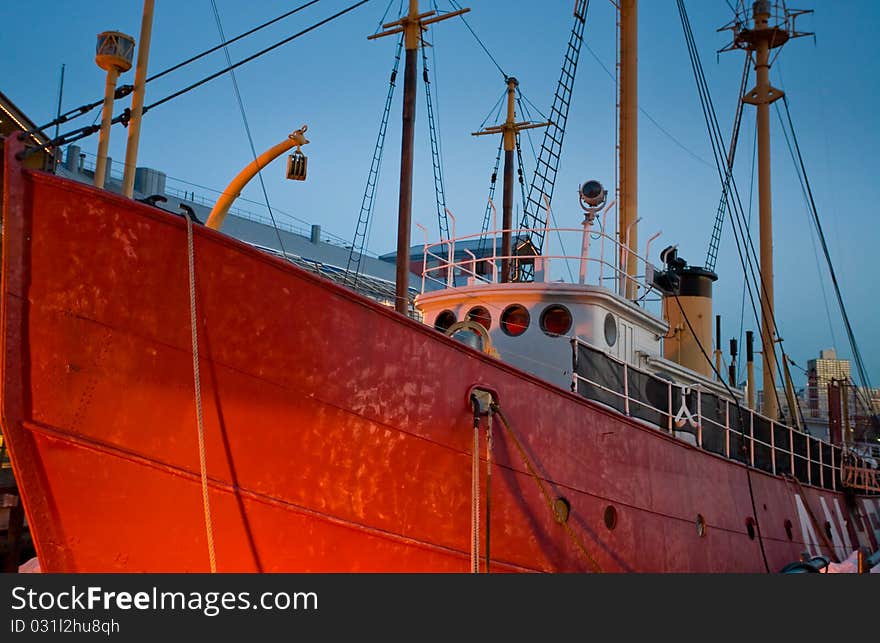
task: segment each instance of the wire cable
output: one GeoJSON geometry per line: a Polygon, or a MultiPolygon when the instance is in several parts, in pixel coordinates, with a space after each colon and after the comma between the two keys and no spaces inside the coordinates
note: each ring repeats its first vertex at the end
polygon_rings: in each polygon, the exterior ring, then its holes
{"type": "MultiPolygon", "coordinates": [[[[249,125],[245,109],[237,81],[234,71],[230,70],[230,77],[232,81],[235,96],[238,103],[245,130],[249,143],[254,161],[256,162],[258,157],[249,125]]],[[[272,210],[262,173],[264,168],[260,168],[257,173],[268,212],[277,237],[282,255],[286,258],[286,252],[281,235],[272,210]]],[[[211,0],[212,7],[217,27],[221,40],[225,40],[223,29],[219,12],[217,7],[216,0],[211,0]]],[[[223,46],[227,63],[231,65],[231,57],[227,46],[223,46]]]]}
{"type": "MultiPolygon", "coordinates": [[[[477,42],[506,81],[508,76],[501,67],[500,65],[482,41],[476,34],[462,14],[459,14],[459,17],[465,25],[468,30],[473,36],[477,42]]],[[[461,10],[463,8],[454,0],[450,0],[452,6],[457,10],[461,10]]]]}

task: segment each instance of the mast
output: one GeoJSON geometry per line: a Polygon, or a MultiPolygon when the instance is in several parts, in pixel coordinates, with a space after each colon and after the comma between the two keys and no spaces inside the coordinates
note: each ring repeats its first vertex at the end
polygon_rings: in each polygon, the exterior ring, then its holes
{"type": "Polygon", "coordinates": [[[515,106],[516,92],[519,83],[515,77],[508,77],[505,81],[507,85],[507,116],[505,121],[502,125],[488,127],[471,135],[477,136],[501,133],[503,137],[504,160],[502,221],[502,256],[501,279],[503,283],[511,281],[512,275],[510,262],[513,255],[511,232],[513,222],[514,154],[518,132],[521,130],[547,126],[551,124],[550,122],[538,123],[523,122],[517,123],[515,106]]]}
{"type": "Polygon", "coordinates": [[[134,183],[144,98],[154,5],[155,0],[144,0],[144,7],[135,75],[135,81],[132,99],[131,117],[129,128],[125,159],[122,192],[124,196],[131,198],[133,195],[134,183]]]}
{"type": "Polygon", "coordinates": [[[637,66],[638,57],[637,10],[637,0],[621,0],[619,4],[620,18],[620,50],[619,133],[620,146],[619,155],[619,197],[618,234],[620,248],[624,249],[621,258],[620,270],[625,274],[620,294],[630,299],[636,299],[636,287],[638,235],[637,221],[638,203],[637,193],[638,185],[638,89],[637,66]]]}
{"type": "Polygon", "coordinates": [[[794,18],[806,11],[790,11],[783,9],[783,23],[770,25],[772,7],[770,0],[756,0],[752,7],[753,27],[747,29],[747,20],[736,20],[733,25],[734,37],[733,46],[755,53],[755,63],[756,85],[742,97],[742,101],[756,106],[759,189],[761,307],[761,327],[763,382],[763,413],[774,420],[780,416],[776,390],[776,363],[775,356],[776,328],[774,314],[774,280],[773,267],[770,128],[769,105],[783,96],[783,92],[770,84],[769,74],[770,64],[770,51],[783,45],[792,37],[808,35],[794,31],[794,18]]]}
{"type": "Polygon", "coordinates": [[[93,182],[96,187],[104,188],[111,121],[117,81],[120,74],[131,69],[134,46],[134,40],[129,36],[120,32],[111,31],[99,33],[98,38],[96,57],[96,64],[106,71],[105,92],[102,111],[98,148],[93,182]]]}
{"type": "Polygon", "coordinates": [[[422,34],[429,24],[447,19],[468,12],[467,8],[437,16],[435,11],[419,13],[418,0],[409,0],[409,13],[400,20],[382,25],[383,32],[368,36],[368,40],[400,33],[404,33],[405,58],[400,180],[397,253],[396,260],[396,278],[395,309],[402,314],[408,314],[409,298],[409,257],[411,224],[413,157],[417,82],[417,52],[422,34]]]}

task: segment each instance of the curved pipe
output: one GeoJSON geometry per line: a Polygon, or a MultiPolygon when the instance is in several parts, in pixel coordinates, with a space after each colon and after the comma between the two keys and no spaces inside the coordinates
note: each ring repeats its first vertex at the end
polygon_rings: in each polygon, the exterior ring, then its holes
{"type": "Polygon", "coordinates": [[[240,172],[227,187],[215,204],[208,218],[206,226],[215,230],[219,230],[233,202],[240,194],[245,185],[264,167],[279,156],[294,147],[299,147],[310,142],[303,136],[308,127],[306,125],[290,134],[287,139],[264,152],[240,172]]]}

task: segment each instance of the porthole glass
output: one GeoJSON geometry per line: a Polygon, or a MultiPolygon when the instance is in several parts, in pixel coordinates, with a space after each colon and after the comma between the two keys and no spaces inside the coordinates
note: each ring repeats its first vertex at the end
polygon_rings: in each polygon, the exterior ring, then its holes
{"type": "Polygon", "coordinates": [[[530,316],[528,310],[520,304],[514,304],[507,307],[503,312],[500,319],[500,324],[503,332],[510,336],[520,336],[525,332],[530,323],[530,316]]]}
{"type": "Polygon", "coordinates": [[[704,537],[706,532],[706,525],[705,518],[701,514],[697,514],[696,527],[697,533],[699,537],[704,537]]]}
{"type": "Polygon", "coordinates": [[[749,517],[746,521],[746,526],[748,535],[751,540],[754,540],[756,535],[755,526],[755,522],[753,518],[749,517]]]}
{"type": "Polygon", "coordinates": [[[571,329],[572,321],[571,314],[568,309],[559,304],[546,307],[541,315],[540,324],[543,331],[547,334],[553,336],[558,336],[565,335],[571,329]]]}
{"type": "Polygon", "coordinates": [[[434,328],[440,332],[444,332],[447,330],[457,321],[455,313],[449,310],[445,310],[436,317],[434,328]]]}
{"type": "Polygon", "coordinates": [[[477,306],[470,309],[470,310],[467,314],[467,318],[469,321],[473,321],[482,325],[487,330],[489,330],[491,326],[491,316],[488,310],[482,306],[477,306]]]}
{"type": "Polygon", "coordinates": [[[605,510],[604,515],[604,522],[607,529],[612,530],[616,527],[617,521],[617,512],[614,506],[608,505],[605,510]]]}
{"type": "Polygon", "coordinates": [[[786,519],[784,522],[784,526],[787,538],[791,541],[793,538],[793,531],[792,527],[793,527],[791,520],[786,519]]]}
{"type": "Polygon", "coordinates": [[[829,540],[833,539],[831,524],[829,521],[826,521],[824,525],[824,530],[829,540]]]}
{"type": "Polygon", "coordinates": [[[618,333],[617,324],[615,318],[611,313],[607,313],[604,320],[604,333],[606,341],[609,347],[614,346],[616,342],[618,333]]]}

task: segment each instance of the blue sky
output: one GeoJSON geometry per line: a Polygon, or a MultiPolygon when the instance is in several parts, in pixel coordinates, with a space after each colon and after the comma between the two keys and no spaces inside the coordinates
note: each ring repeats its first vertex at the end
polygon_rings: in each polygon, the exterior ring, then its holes
{"type": "MultiPolygon", "coordinates": [[[[880,25],[880,5],[869,0],[812,0],[813,14],[799,18],[798,27],[817,36],[789,42],[774,63],[770,80],[786,92],[830,250],[871,381],[880,386],[880,341],[875,261],[880,235],[876,206],[880,198],[874,155],[880,144],[874,110],[880,87],[872,43],[880,25]]],[[[389,0],[376,0],[236,71],[257,152],[268,148],[304,122],[309,125],[309,181],[285,182],[281,160],[264,172],[269,198],[281,221],[288,213],[347,240],[353,236],[388,83],[395,44],[392,37],[370,42],[389,0]]],[[[655,250],[674,243],[692,264],[703,264],[720,191],[674,0],[644,0],[640,9],[640,104],[650,117],[640,115],[639,206],[642,240],[662,229],[655,250]]],[[[37,123],[54,117],[61,64],[66,65],[63,105],[66,110],[102,96],[104,74],[93,62],[96,33],[118,29],[139,37],[141,0],[49,1],[8,7],[6,27],[0,43],[0,88],[37,123]]],[[[472,137],[504,89],[502,76],[458,18],[431,29],[434,89],[441,135],[447,200],[462,233],[479,231],[497,141],[472,137]]],[[[774,228],[777,315],[787,351],[801,367],[822,348],[835,346],[844,358],[850,354],[824,262],[818,264],[802,195],[774,111],[772,115],[774,228]]],[[[166,171],[171,185],[210,196],[210,191],[180,181],[220,190],[252,157],[230,80],[223,76],[145,116],[138,164],[166,171]]],[[[593,177],[611,187],[614,180],[614,85],[601,64],[613,71],[615,60],[615,11],[609,0],[592,0],[553,206],[560,225],[576,227],[582,218],[574,195],[580,182],[593,177]]],[[[518,77],[523,95],[547,114],[572,22],[572,1],[472,0],[467,20],[506,73],[518,77]]],[[[727,136],[733,117],[743,60],[741,51],[715,55],[729,41],[730,33],[715,31],[733,17],[726,0],[691,0],[686,4],[720,121],[727,136]]],[[[149,71],[155,73],[220,42],[210,0],[157,1],[149,71]]],[[[401,82],[394,103],[369,248],[380,254],[395,246],[401,82]]],[[[727,222],[717,265],[715,312],[723,316],[725,338],[740,334],[742,273],[727,222]]],[[[423,91],[420,83],[417,119],[414,219],[437,234],[423,91]]],[[[235,62],[351,4],[348,0],[323,1],[229,48],[235,62]]],[[[215,0],[228,38],[294,8],[300,0],[215,0]]],[[[148,104],[226,65],[222,51],[148,85],[148,104]]],[[[748,200],[755,109],[746,107],[736,173],[743,199],[748,200]]],[[[123,159],[126,131],[116,126],[109,155],[123,159]]],[[[255,201],[264,200],[257,181],[244,194],[255,201]]],[[[535,164],[525,140],[523,147],[528,176],[535,164]]],[[[744,327],[756,329],[747,302],[744,327]]],[[[80,144],[93,154],[98,140],[90,138],[80,144]]],[[[400,0],[393,0],[387,20],[393,20],[400,0]]],[[[450,9],[449,0],[435,0],[441,10],[450,9]]],[[[132,70],[120,82],[133,82],[132,70]]]]}

